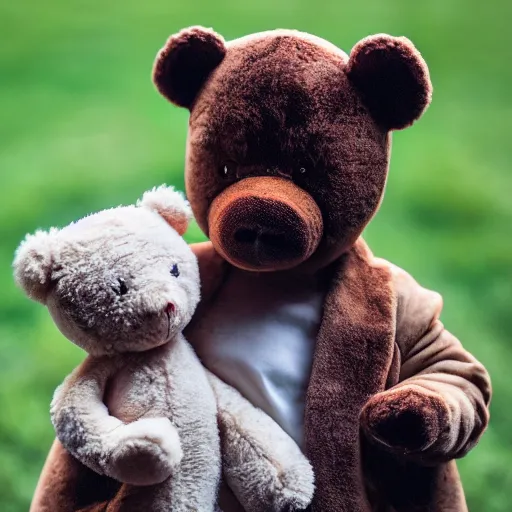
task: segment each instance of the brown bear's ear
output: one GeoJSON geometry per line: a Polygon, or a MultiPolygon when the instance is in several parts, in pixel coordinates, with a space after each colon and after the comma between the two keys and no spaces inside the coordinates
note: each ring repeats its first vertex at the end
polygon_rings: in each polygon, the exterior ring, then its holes
{"type": "Polygon", "coordinates": [[[35,300],[44,304],[51,285],[51,277],[53,266],[53,254],[54,236],[59,230],[53,227],[49,232],[43,231],[38,231],[32,235],[27,235],[16,251],[15,258],[13,263],[15,279],[17,283],[31,299],[35,300]]]}
{"type": "Polygon", "coordinates": [[[410,40],[404,37],[394,37],[384,34],[378,34],[362,40],[352,49],[346,70],[348,77],[361,93],[363,100],[377,122],[389,130],[403,129],[418,119],[431,101],[432,87],[427,66],[425,62],[410,40]]]}
{"type": "Polygon", "coordinates": [[[225,56],[226,50],[224,39],[211,29],[196,26],[185,29],[170,37],[165,45],[159,52],[156,58],[153,70],[153,80],[160,93],[174,104],[187,108],[191,107],[200,89],[210,74],[220,63],[225,56]]]}
{"type": "Polygon", "coordinates": [[[137,206],[149,209],[157,213],[173,228],[182,236],[186,231],[189,223],[192,217],[192,212],[189,204],[181,192],[176,191],[173,187],[169,187],[162,185],[144,193],[142,199],[137,202],[137,206]]]}

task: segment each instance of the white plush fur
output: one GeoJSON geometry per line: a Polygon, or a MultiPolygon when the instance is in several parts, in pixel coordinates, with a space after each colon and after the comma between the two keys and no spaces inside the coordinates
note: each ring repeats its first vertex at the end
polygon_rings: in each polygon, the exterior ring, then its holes
{"type": "Polygon", "coordinates": [[[40,302],[44,302],[50,282],[51,273],[53,264],[51,248],[53,237],[57,230],[53,227],[49,232],[39,230],[32,235],[28,235],[19,247],[16,253],[14,262],[15,278],[18,283],[26,292],[29,297],[40,302]]]}
{"type": "Polygon", "coordinates": [[[160,214],[181,236],[185,233],[189,222],[192,217],[192,211],[189,204],[179,192],[170,193],[169,188],[161,186],[145,192],[141,200],[137,202],[137,206],[145,207],[153,210],[160,214]]]}
{"type": "Polygon", "coordinates": [[[199,276],[196,258],[181,236],[190,218],[190,208],[182,196],[170,188],[160,187],[146,193],[137,205],[110,209],[86,217],[60,230],[54,229],[28,236],[17,251],[14,263],[16,279],[30,297],[46,304],[59,329],[72,341],[88,352],[89,356],[56,390],[51,408],[52,419],[59,441],[82,463],[95,471],[126,483],[109,511],[149,510],[159,512],[195,510],[205,512],[214,510],[221,466],[218,418],[221,432],[227,481],[248,511],[293,510],[307,505],[312,498],[313,478],[311,467],[294,443],[275,423],[222,382],[207,378],[206,372],[181,332],[191,319],[199,299],[199,276]]]}
{"type": "Polygon", "coordinates": [[[219,428],[221,433],[221,443],[223,455],[223,468],[224,476],[238,499],[244,506],[246,512],[285,510],[303,510],[310,504],[314,490],[313,476],[311,466],[294,441],[264,412],[254,407],[233,388],[208,371],[209,379],[217,399],[219,428]]]}

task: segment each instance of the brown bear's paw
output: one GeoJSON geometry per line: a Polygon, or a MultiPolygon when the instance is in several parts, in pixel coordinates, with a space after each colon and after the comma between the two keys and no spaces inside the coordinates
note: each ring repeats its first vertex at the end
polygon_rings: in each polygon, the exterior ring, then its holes
{"type": "Polygon", "coordinates": [[[387,448],[402,454],[412,454],[426,451],[435,444],[449,423],[449,411],[440,395],[428,391],[418,386],[405,386],[399,389],[387,391],[376,395],[369,400],[363,409],[361,416],[361,424],[368,437],[387,448]]]}

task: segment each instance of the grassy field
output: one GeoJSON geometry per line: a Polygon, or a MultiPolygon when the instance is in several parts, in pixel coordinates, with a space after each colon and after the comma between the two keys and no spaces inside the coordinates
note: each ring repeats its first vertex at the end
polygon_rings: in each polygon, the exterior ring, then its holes
{"type": "MultiPolygon", "coordinates": [[[[425,286],[438,290],[445,298],[444,322],[488,368],[495,386],[491,426],[478,447],[459,463],[472,512],[509,512],[512,508],[512,345],[509,338],[512,331],[512,154],[510,138],[512,131],[511,1],[483,2],[436,0],[424,2],[368,0],[364,2],[298,0],[245,2],[98,0],[4,1],[0,3],[0,511],[26,512],[44,459],[53,437],[48,410],[53,390],[84,355],[60,335],[43,307],[28,301],[13,285],[10,267],[14,250],[25,233],[40,227],[61,226],[88,212],[136,200],[144,190],[164,182],[182,187],[187,113],[169,105],[155,91],[149,78],[154,55],[169,34],[191,24],[211,25],[228,39],[275,27],[299,28],[330,40],[347,51],[366,34],[381,32],[407,36],[415,42],[429,63],[435,91],[433,105],[417,126],[395,135],[390,177],[384,206],[365,234],[375,253],[407,269],[425,286]]],[[[202,236],[195,226],[187,237],[196,241],[202,236]]]]}

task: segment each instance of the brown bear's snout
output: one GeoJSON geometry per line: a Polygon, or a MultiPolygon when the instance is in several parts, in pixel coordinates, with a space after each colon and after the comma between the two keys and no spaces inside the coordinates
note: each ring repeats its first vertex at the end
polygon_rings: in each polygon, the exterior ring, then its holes
{"type": "Polygon", "coordinates": [[[306,192],[289,180],[278,177],[250,177],[242,180],[224,190],[213,202],[210,209],[208,220],[210,238],[215,248],[224,258],[237,267],[254,271],[268,271],[288,269],[296,266],[310,257],[317,248],[323,233],[322,215],[314,199],[306,192]]]}

